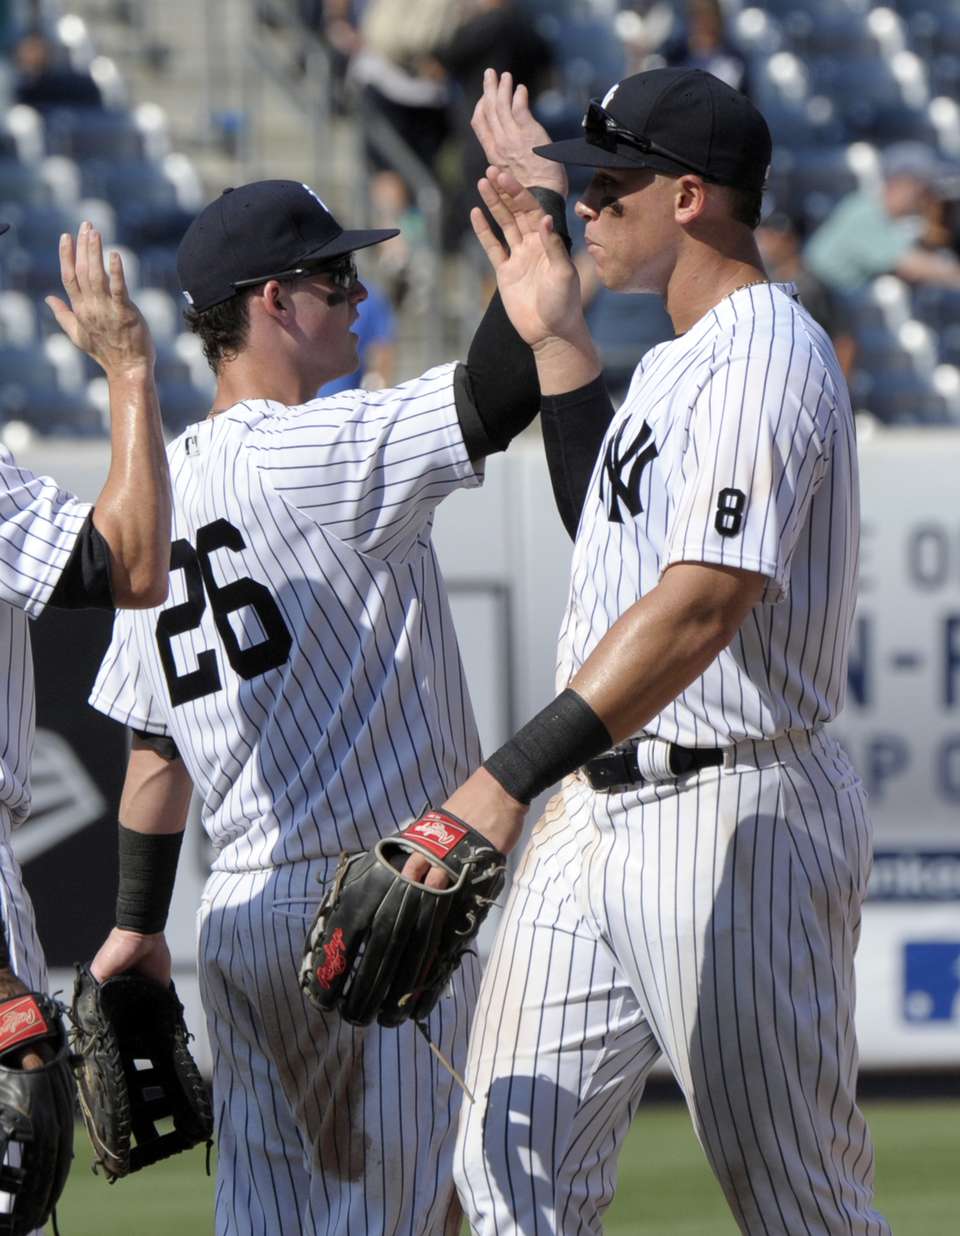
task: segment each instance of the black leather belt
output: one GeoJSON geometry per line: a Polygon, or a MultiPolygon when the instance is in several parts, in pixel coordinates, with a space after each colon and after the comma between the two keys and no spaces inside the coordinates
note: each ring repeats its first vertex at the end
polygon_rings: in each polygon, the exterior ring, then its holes
{"type": "MultiPolygon", "coordinates": [[[[630,746],[607,752],[583,764],[584,775],[593,789],[601,791],[644,784],[645,779],[640,772],[637,759],[637,746],[634,742],[630,746]]],[[[710,767],[724,764],[724,751],[719,748],[699,748],[693,749],[671,744],[669,755],[669,764],[672,775],[678,777],[710,767]]]]}

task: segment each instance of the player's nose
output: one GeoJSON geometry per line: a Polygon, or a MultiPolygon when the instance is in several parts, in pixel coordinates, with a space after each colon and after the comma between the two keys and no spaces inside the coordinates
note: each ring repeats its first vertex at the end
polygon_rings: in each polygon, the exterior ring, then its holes
{"type": "Polygon", "coordinates": [[[589,194],[589,188],[584,196],[577,200],[574,207],[575,213],[581,220],[588,221],[597,218],[599,213],[597,209],[588,202],[587,198],[589,194]]]}
{"type": "Polygon", "coordinates": [[[351,303],[360,303],[368,298],[368,292],[365,286],[359,278],[354,283],[350,290],[349,295],[351,303]]]}

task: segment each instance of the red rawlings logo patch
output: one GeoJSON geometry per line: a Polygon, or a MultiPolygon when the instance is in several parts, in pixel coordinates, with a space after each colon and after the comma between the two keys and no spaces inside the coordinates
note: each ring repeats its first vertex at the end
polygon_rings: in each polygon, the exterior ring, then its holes
{"type": "Polygon", "coordinates": [[[429,851],[440,859],[445,858],[459,842],[467,836],[467,828],[437,810],[426,813],[419,819],[402,831],[400,835],[415,838],[429,851]]]}
{"type": "Polygon", "coordinates": [[[325,961],[315,970],[315,976],[318,983],[323,989],[328,990],[334,980],[344,972],[347,966],[345,942],[342,929],[337,928],[329,941],[323,945],[325,961]]]}
{"type": "Polygon", "coordinates": [[[48,1025],[34,997],[30,995],[24,995],[0,1005],[0,1054],[4,1053],[21,1042],[48,1034],[48,1025]]]}

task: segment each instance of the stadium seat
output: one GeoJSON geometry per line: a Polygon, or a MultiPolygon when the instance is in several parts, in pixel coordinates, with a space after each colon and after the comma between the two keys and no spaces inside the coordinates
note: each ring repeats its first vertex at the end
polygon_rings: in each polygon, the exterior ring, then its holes
{"type": "Polygon", "coordinates": [[[48,113],[46,120],[46,136],[48,153],[68,156],[77,160],[100,159],[131,161],[142,159],[144,154],[143,137],[132,116],[127,111],[92,111],[88,109],[57,109],[48,113]]]}
{"type": "Polygon", "coordinates": [[[0,292],[0,346],[10,346],[18,348],[30,347],[36,341],[38,333],[36,312],[32,299],[20,291],[7,290],[0,292]]]}
{"type": "Polygon", "coordinates": [[[105,198],[118,210],[134,202],[144,205],[174,207],[178,204],[176,188],[157,163],[150,161],[136,160],[117,162],[97,158],[88,160],[80,165],[85,195],[105,198]]]}
{"type": "Polygon", "coordinates": [[[136,293],[136,301],[149,327],[155,342],[159,345],[173,344],[179,330],[180,318],[180,306],[167,290],[153,287],[143,287],[136,293]]]}
{"type": "Polygon", "coordinates": [[[49,186],[37,166],[30,164],[23,164],[17,159],[6,158],[0,160],[0,197],[5,201],[37,206],[49,204],[52,200],[52,194],[49,186]]]}

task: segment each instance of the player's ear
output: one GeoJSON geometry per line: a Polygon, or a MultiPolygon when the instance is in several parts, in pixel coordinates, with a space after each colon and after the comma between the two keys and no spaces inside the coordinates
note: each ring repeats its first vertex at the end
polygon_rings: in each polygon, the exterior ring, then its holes
{"type": "Polygon", "coordinates": [[[692,175],[679,176],[674,182],[674,213],[676,222],[687,227],[702,215],[707,204],[707,188],[700,176],[692,175]]]}
{"type": "Polygon", "coordinates": [[[285,297],[282,285],[278,280],[269,280],[262,286],[261,298],[265,312],[272,317],[278,317],[286,313],[288,302],[285,297]]]}

